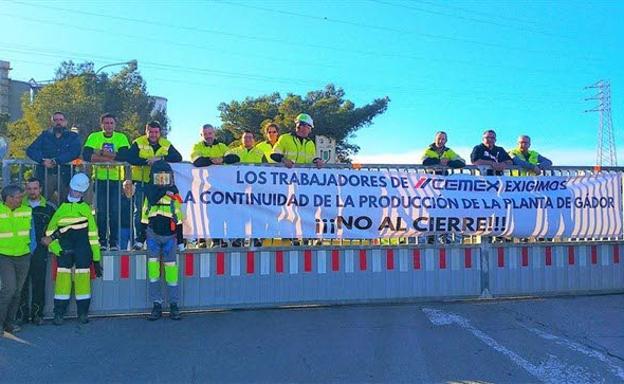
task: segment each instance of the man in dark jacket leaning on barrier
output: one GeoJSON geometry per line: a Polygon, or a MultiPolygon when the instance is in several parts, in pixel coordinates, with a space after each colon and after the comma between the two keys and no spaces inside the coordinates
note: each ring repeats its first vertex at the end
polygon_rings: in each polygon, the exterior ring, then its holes
{"type": "Polygon", "coordinates": [[[78,158],[81,152],[81,144],[79,136],[75,133],[66,129],[67,121],[63,112],[54,112],[51,119],[53,126],[40,134],[30,146],[26,149],[26,153],[29,158],[38,163],[36,174],[37,178],[43,182],[44,191],[44,195],[48,200],[52,200],[57,203],[65,198],[67,194],[69,181],[71,177],[71,166],[69,163],[78,158]],[[56,198],[53,198],[54,192],[58,192],[56,198]]]}

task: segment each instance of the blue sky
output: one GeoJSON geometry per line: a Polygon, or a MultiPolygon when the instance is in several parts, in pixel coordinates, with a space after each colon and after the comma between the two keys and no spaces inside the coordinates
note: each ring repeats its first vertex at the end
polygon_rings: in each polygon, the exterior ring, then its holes
{"type": "Polygon", "coordinates": [[[347,1],[182,1],[178,2],[152,1],[0,1],[0,59],[12,62],[11,78],[22,80],[48,80],[61,60],[93,61],[97,67],[135,58],[152,94],[166,97],[173,129],[170,138],[187,159],[202,123],[219,124],[217,104],[275,92],[302,94],[331,82],[345,89],[347,96],[359,106],[383,95],[392,99],[387,112],[375,120],[373,125],[359,131],[353,141],[363,148],[356,159],[363,162],[414,163],[437,129],[449,132],[449,145],[467,157],[471,147],[479,143],[482,130],[493,127],[498,133],[498,144],[511,150],[518,134],[530,134],[534,148],[560,165],[594,164],[599,114],[583,112],[596,104],[584,99],[594,93],[582,88],[601,79],[611,80],[613,119],[619,162],[624,163],[624,144],[621,140],[623,69],[624,2],[618,1],[411,1],[385,0],[347,1]]]}

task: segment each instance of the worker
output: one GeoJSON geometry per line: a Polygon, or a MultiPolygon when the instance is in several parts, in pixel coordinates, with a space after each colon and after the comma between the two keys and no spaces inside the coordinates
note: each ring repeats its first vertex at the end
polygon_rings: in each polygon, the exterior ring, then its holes
{"type": "Polygon", "coordinates": [[[82,200],[89,187],[89,177],[83,173],[77,173],[71,179],[69,185],[69,192],[65,200],[59,207],[50,221],[45,237],[41,240],[42,244],[49,247],[50,251],[57,257],[57,270],[54,294],[54,315],[53,324],[62,325],[70,298],[73,282],[79,323],[84,324],[89,323],[88,314],[91,299],[90,268],[92,263],[96,276],[101,278],[102,274],[100,247],[97,225],[90,206],[82,200]],[[74,268],[74,273],[72,279],[72,268],[74,268]]]}
{"type": "Polygon", "coordinates": [[[34,249],[34,235],[32,221],[32,209],[28,206],[22,204],[23,189],[17,185],[8,185],[1,190],[2,201],[0,205],[0,324],[3,328],[1,330],[11,333],[18,332],[21,328],[15,322],[15,317],[20,303],[22,287],[28,275],[31,257],[31,253],[34,249]]]}
{"type": "Polygon", "coordinates": [[[151,322],[162,318],[163,299],[161,288],[161,258],[164,265],[164,275],[167,288],[167,295],[169,303],[170,315],[171,320],[180,320],[181,316],[178,304],[178,285],[179,273],[176,252],[177,248],[176,244],[182,245],[182,228],[183,214],[181,210],[181,198],[174,181],[174,176],[171,166],[165,161],[156,161],[152,166],[149,177],[149,181],[146,185],[141,224],[145,227],[148,263],[149,289],[149,297],[154,306],[148,318],[151,322]]]}

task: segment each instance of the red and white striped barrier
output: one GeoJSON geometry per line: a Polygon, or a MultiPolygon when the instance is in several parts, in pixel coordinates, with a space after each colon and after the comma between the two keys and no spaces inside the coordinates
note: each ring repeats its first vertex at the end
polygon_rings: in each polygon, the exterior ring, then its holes
{"type": "MultiPolygon", "coordinates": [[[[454,298],[479,298],[485,291],[497,296],[607,292],[624,289],[624,264],[621,260],[622,243],[566,244],[553,243],[471,247],[463,246],[408,248],[344,248],[232,250],[223,251],[195,250],[178,255],[180,270],[181,305],[188,309],[251,307],[272,307],[286,305],[377,302],[395,302],[405,300],[454,298]],[[482,258],[486,259],[488,268],[482,268],[482,258]]],[[[144,311],[152,305],[147,300],[146,254],[102,255],[103,278],[92,280],[92,312],[106,314],[144,311]]],[[[55,266],[53,261],[50,275],[52,284],[55,274],[55,266]]],[[[52,303],[52,289],[50,284],[48,303],[52,303]]]]}
{"type": "Polygon", "coordinates": [[[624,289],[624,266],[621,260],[621,244],[615,243],[592,244],[568,243],[568,244],[534,245],[521,245],[493,247],[490,256],[490,290],[493,295],[581,293],[595,291],[615,291],[624,289]]]}

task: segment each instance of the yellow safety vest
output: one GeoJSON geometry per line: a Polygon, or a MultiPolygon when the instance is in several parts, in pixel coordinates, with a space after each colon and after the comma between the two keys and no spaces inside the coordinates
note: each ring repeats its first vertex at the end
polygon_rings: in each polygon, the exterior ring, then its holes
{"type": "Polygon", "coordinates": [[[265,140],[256,144],[255,148],[259,149],[260,150],[264,153],[267,163],[276,163],[275,161],[270,158],[271,153],[273,153],[273,145],[269,144],[271,143],[265,140]]]}
{"type": "Polygon", "coordinates": [[[260,149],[254,147],[248,150],[243,146],[238,146],[240,147],[233,148],[226,152],[226,155],[231,154],[235,154],[240,158],[239,163],[246,164],[258,164],[263,162],[264,154],[260,149]]]}
{"type": "Polygon", "coordinates": [[[272,153],[282,154],[287,159],[299,164],[310,164],[317,157],[315,143],[310,139],[306,138],[302,139],[291,133],[281,134],[275,145],[272,153]]]}
{"type": "Polygon", "coordinates": [[[21,205],[14,210],[12,210],[3,203],[0,203],[0,254],[7,256],[23,256],[30,253],[30,235],[32,219],[32,209],[28,206],[21,205]]]}
{"type": "Polygon", "coordinates": [[[210,158],[219,157],[223,157],[228,150],[228,146],[223,143],[216,141],[214,141],[212,145],[206,145],[205,141],[201,141],[195,144],[191,153],[191,161],[195,161],[197,159],[201,157],[206,157],[210,158]]]}
{"type": "MultiPolygon", "coordinates": [[[[528,157],[525,156],[520,149],[516,148],[508,152],[511,158],[518,157],[522,160],[531,164],[537,165],[539,160],[538,159],[539,155],[538,152],[531,150],[528,151],[528,157]]],[[[522,170],[512,170],[511,173],[512,176],[520,176],[533,175],[536,173],[530,171],[522,170]]]]}
{"type": "Polygon", "coordinates": [[[146,197],[144,200],[141,221],[144,224],[148,224],[150,218],[160,215],[172,219],[176,224],[181,224],[184,218],[184,215],[181,209],[181,205],[178,200],[167,195],[165,195],[154,205],[148,207],[148,201],[146,197]]]}
{"type": "Polygon", "coordinates": [[[421,158],[421,162],[428,158],[439,159],[446,159],[450,161],[457,160],[464,160],[460,156],[451,149],[446,147],[441,156],[438,151],[434,150],[430,145],[424,152],[421,158]]]}
{"type": "MultiPolygon", "coordinates": [[[[160,146],[155,153],[146,136],[142,136],[134,140],[133,144],[136,143],[139,150],[139,157],[146,160],[156,156],[167,156],[169,151],[171,144],[168,140],[161,137],[158,142],[160,146]]],[[[143,166],[131,166],[132,181],[136,181],[149,182],[149,175],[151,167],[148,164],[143,166]]]]}

